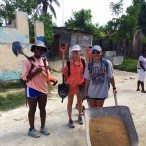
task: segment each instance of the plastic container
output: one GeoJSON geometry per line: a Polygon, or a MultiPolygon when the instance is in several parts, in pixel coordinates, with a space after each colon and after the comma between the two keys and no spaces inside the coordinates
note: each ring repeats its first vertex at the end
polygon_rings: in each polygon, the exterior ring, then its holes
{"type": "Polygon", "coordinates": [[[129,108],[126,106],[113,106],[109,107],[95,108],[93,108],[85,109],[84,112],[85,121],[86,135],[86,140],[87,146],[91,146],[91,144],[89,132],[89,125],[90,119],[97,118],[95,117],[102,116],[115,116],[120,118],[125,122],[129,137],[131,144],[131,146],[138,146],[139,141],[138,137],[134,124],[129,108]]]}

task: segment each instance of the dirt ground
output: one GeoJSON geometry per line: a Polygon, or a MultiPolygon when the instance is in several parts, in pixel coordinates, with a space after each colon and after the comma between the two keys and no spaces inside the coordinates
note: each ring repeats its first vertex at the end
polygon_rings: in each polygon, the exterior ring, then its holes
{"type": "MultiPolygon", "coordinates": [[[[41,137],[36,139],[32,138],[27,135],[28,129],[29,128],[27,114],[29,109],[25,105],[19,108],[5,112],[0,111],[0,146],[26,146],[24,145],[31,146],[86,146],[85,131],[85,124],[81,125],[77,124],[77,117],[78,113],[76,109],[74,108],[76,103],[76,96],[75,98],[73,108],[73,119],[75,122],[75,128],[73,129],[68,128],[68,119],[66,110],[67,100],[66,98],[62,104],[60,99],[57,93],[57,85],[48,95],[48,101],[46,109],[47,111],[46,126],[49,130],[51,134],[48,136],[41,135],[41,137]]],[[[114,70],[114,74],[116,82],[116,85],[118,92],[117,96],[118,100],[118,104],[121,105],[128,106],[130,110],[139,139],[139,146],[146,146],[146,118],[145,114],[146,106],[146,94],[136,90],[137,74],[135,73],[131,73],[122,71],[114,70]]],[[[109,106],[115,105],[111,88],[109,94],[109,98],[105,102],[104,107],[109,106]]],[[[56,70],[60,70],[61,66],[60,60],[55,62],[50,62],[51,67],[56,70]]],[[[39,112],[37,108],[35,123],[36,129],[40,129],[40,123],[39,112]]],[[[58,78],[60,84],[61,82],[61,73],[53,73],[53,77],[58,78]]],[[[87,102],[84,100],[84,107],[88,108],[87,102]]]]}

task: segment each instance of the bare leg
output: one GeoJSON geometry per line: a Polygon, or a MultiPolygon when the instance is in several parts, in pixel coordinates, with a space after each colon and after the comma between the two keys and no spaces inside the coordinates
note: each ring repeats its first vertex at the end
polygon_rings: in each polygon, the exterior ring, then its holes
{"type": "Polygon", "coordinates": [[[104,101],[105,100],[101,100],[91,99],[90,97],[89,101],[91,109],[93,107],[103,107],[104,101]]]}
{"type": "Polygon", "coordinates": [[[74,95],[68,95],[68,100],[67,109],[69,120],[69,121],[72,120],[72,107],[74,95]]]}
{"type": "Polygon", "coordinates": [[[47,95],[43,96],[45,95],[41,96],[38,98],[38,104],[40,111],[41,127],[42,129],[45,125],[46,117],[46,108],[45,110],[47,101],[47,95]]]}
{"type": "Polygon", "coordinates": [[[104,101],[105,100],[96,100],[96,107],[103,107],[104,101]]]}
{"type": "Polygon", "coordinates": [[[36,99],[29,98],[28,101],[29,109],[28,116],[30,127],[30,129],[33,129],[34,127],[34,121],[36,109],[37,104],[37,100],[39,99],[35,98],[36,99]]]}
{"type": "Polygon", "coordinates": [[[141,92],[144,93],[146,93],[145,89],[144,88],[144,82],[141,82],[141,86],[142,88],[141,92]]]}
{"type": "Polygon", "coordinates": [[[137,84],[137,91],[140,91],[140,88],[139,88],[141,84],[141,83],[138,79],[137,84]]]}
{"type": "Polygon", "coordinates": [[[96,107],[96,100],[94,99],[89,98],[88,100],[90,107],[91,108],[96,107]]]}
{"type": "Polygon", "coordinates": [[[79,94],[77,94],[77,101],[78,107],[79,117],[81,117],[82,111],[82,100],[79,94]]]}

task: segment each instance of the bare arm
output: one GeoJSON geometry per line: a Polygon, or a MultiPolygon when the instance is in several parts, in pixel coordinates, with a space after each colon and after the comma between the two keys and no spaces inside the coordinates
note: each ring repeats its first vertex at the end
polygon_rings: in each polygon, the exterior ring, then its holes
{"type": "Polygon", "coordinates": [[[31,80],[33,77],[42,72],[42,69],[41,68],[37,68],[35,72],[29,74],[25,77],[29,80],[31,80]]]}
{"type": "Polygon", "coordinates": [[[88,92],[87,93],[88,89],[90,81],[90,80],[85,79],[85,85],[84,96],[87,97],[89,95],[87,94],[88,92]]]}
{"type": "Polygon", "coordinates": [[[117,92],[115,84],[115,80],[113,76],[112,77],[110,80],[110,82],[113,88],[113,93],[116,94],[117,92]]]}

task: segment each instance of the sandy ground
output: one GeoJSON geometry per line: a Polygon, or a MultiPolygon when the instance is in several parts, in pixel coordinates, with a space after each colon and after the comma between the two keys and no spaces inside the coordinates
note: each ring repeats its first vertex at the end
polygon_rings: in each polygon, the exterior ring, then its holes
{"type": "MultiPolygon", "coordinates": [[[[41,137],[36,139],[32,138],[27,135],[28,129],[29,128],[27,116],[28,111],[28,107],[23,106],[19,108],[5,112],[0,111],[0,146],[26,146],[24,145],[31,146],[86,146],[85,131],[85,124],[80,126],[77,122],[77,117],[78,111],[74,107],[73,109],[73,119],[75,122],[75,128],[73,129],[68,128],[67,124],[68,122],[67,112],[66,111],[67,100],[66,98],[62,104],[60,99],[57,93],[57,86],[48,94],[47,113],[46,126],[49,130],[51,134],[48,136],[41,135],[41,137]]],[[[136,130],[139,138],[139,146],[146,146],[146,118],[145,114],[146,106],[146,94],[136,91],[137,74],[133,73],[130,73],[122,71],[115,70],[114,72],[118,94],[117,96],[118,100],[119,105],[129,106],[136,130]]],[[[109,98],[105,102],[104,106],[111,106],[115,105],[111,88],[109,94],[109,98]]],[[[35,124],[37,129],[41,128],[40,127],[40,123],[39,112],[37,108],[35,124]]],[[[56,62],[51,62],[52,67],[58,70],[62,67],[59,61],[56,62]]],[[[60,73],[54,73],[53,76],[58,78],[60,84],[62,82],[60,77],[61,77],[60,73]]],[[[84,102],[85,107],[88,108],[86,101],[84,102]]],[[[75,106],[76,102],[76,98],[75,98],[73,107],[75,106]]]]}

